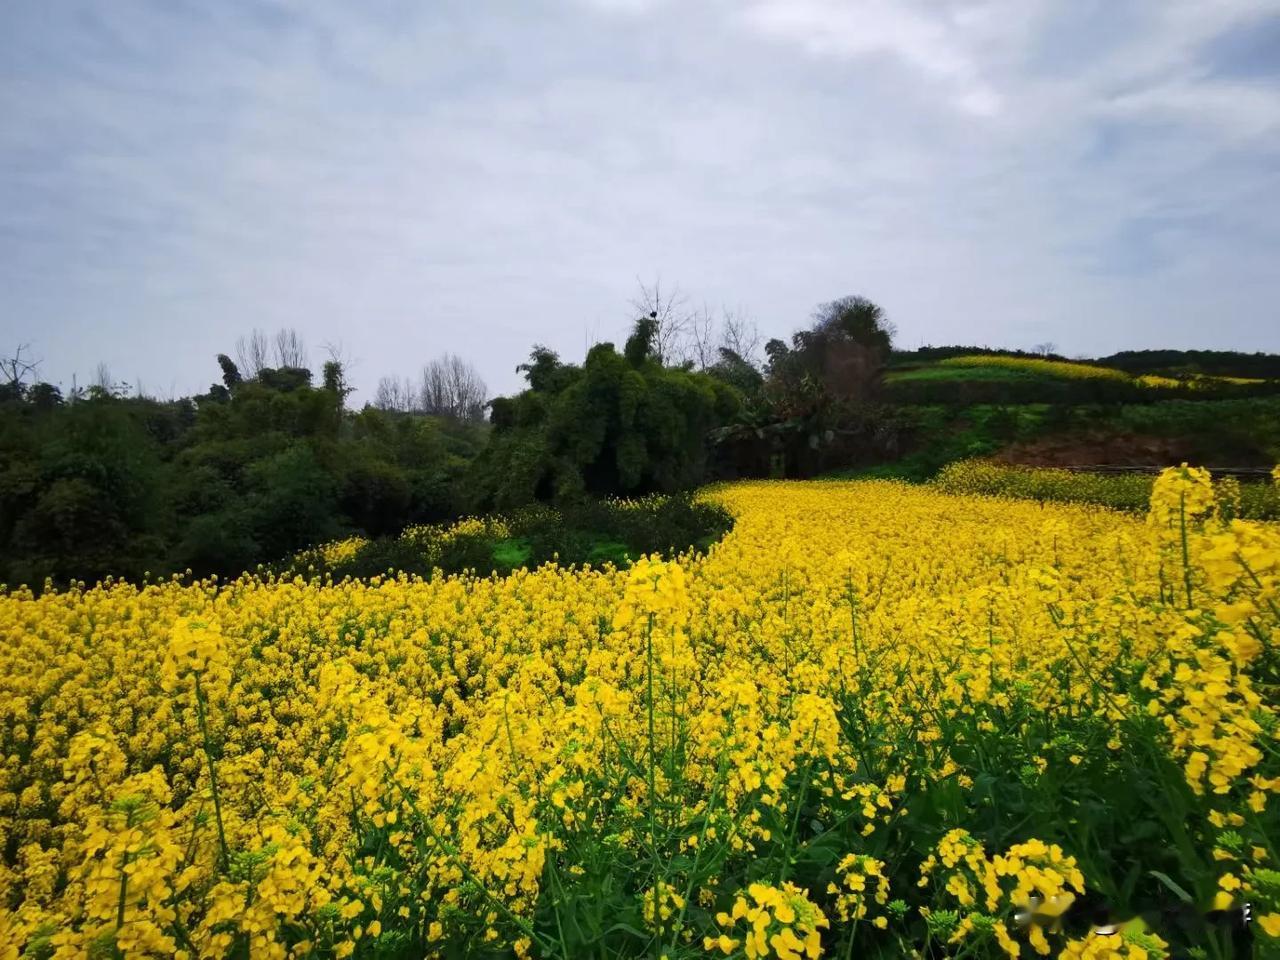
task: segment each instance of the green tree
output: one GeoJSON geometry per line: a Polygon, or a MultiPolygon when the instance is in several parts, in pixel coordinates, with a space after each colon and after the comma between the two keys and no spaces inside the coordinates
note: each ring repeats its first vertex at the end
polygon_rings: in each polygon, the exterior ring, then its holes
{"type": "MultiPolygon", "coordinates": [[[[223,378],[202,395],[166,403],[120,395],[103,372],[104,386],[74,393],[67,403],[53,385],[35,383],[0,395],[0,583],[39,585],[49,576],[57,582],[191,570],[195,575],[235,575],[260,563],[277,561],[299,549],[346,533],[386,534],[412,523],[442,520],[457,515],[463,476],[488,435],[487,425],[454,418],[344,410],[347,388],[339,363],[325,364],[323,387],[312,387],[310,370],[297,366],[257,367],[247,380],[225,354],[217,356],[223,378]]],[[[287,361],[301,354],[290,340],[281,356],[287,361]]]]}
{"type": "Polygon", "coordinates": [[[480,506],[510,507],[539,499],[572,499],[590,495],[629,495],[686,488],[701,483],[705,475],[705,439],[709,431],[731,418],[741,404],[737,390],[722,381],[704,374],[663,366],[655,356],[653,318],[640,318],[620,355],[609,342],[593,346],[581,366],[565,364],[547,348],[536,347],[522,368],[530,387],[515,397],[495,400],[492,406],[493,438],[472,472],[480,506]]]}

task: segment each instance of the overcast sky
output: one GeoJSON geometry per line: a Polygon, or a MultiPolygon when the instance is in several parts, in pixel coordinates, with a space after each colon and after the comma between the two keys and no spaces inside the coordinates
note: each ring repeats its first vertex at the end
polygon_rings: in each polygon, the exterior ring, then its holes
{"type": "Polygon", "coordinates": [[[342,342],[361,402],[382,374],[414,375],[426,359],[450,350],[473,360],[495,392],[517,387],[515,367],[539,341],[576,360],[589,340],[622,340],[637,276],[680,285],[692,302],[745,308],[769,335],[788,335],[820,301],[855,292],[879,301],[898,326],[901,346],[961,342],[1020,347],[1051,340],[1070,355],[1159,346],[1280,350],[1280,4],[1258,0],[475,0],[454,3],[411,0],[5,0],[0,5],[0,348],[29,340],[52,381],[86,380],[101,360],[118,377],[164,394],[202,389],[219,375],[213,356],[252,328],[296,327],[311,344],[342,342]]]}

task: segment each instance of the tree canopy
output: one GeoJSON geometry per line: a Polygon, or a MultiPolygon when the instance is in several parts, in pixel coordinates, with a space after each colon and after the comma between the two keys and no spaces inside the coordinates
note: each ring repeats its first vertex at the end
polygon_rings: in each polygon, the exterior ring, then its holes
{"type": "Polygon", "coordinates": [[[546,347],[536,346],[521,370],[530,386],[516,396],[492,401],[492,440],[475,465],[474,474],[481,507],[508,507],[540,499],[571,499],[587,495],[629,495],[684,489],[703,480],[706,434],[738,411],[742,398],[732,386],[707,374],[662,365],[656,353],[657,324],[652,316],[638,320],[620,355],[611,342],[594,345],[581,365],[567,364],[546,347]]]}
{"type": "MultiPolygon", "coordinates": [[[[483,441],[486,428],[444,417],[404,415],[368,407],[356,414],[343,408],[349,390],[339,361],[324,363],[322,386],[313,386],[311,370],[298,366],[265,366],[255,360],[250,377],[227,354],[216,357],[222,379],[199,396],[169,402],[129,395],[98,385],[67,398],[53,385],[17,383],[0,398],[0,583],[39,585],[48,577],[56,581],[177,572],[235,574],[325,540],[355,532],[374,536],[400,530],[408,524],[446,519],[461,511],[460,478],[483,441]]],[[[305,352],[297,338],[281,338],[281,355],[298,360],[305,352]]],[[[258,348],[244,348],[250,359],[266,356],[261,337],[258,348]]]]}

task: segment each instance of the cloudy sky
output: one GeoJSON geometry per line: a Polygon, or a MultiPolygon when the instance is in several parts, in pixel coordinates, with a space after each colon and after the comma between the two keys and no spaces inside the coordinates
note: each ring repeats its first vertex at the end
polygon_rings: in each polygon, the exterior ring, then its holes
{"type": "Polygon", "coordinates": [[[1152,346],[1280,349],[1280,4],[1266,0],[405,0],[8,0],[0,5],[0,347],[31,341],[49,380],[89,377],[98,363],[161,394],[202,388],[218,376],[213,356],[252,328],[296,327],[311,343],[342,342],[362,399],[384,373],[409,374],[445,350],[471,358],[496,391],[516,386],[515,366],[538,340],[576,359],[591,340],[622,339],[637,276],[680,285],[692,302],[744,308],[769,335],[789,334],[820,300],[860,292],[886,307],[905,346],[958,342],[1025,347],[1048,339],[1070,355],[1152,346]]]}

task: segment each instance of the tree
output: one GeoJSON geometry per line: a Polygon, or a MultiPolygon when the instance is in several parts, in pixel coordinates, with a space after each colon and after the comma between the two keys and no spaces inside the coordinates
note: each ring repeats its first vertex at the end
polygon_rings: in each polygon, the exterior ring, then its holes
{"type": "Polygon", "coordinates": [[[487,387],[473,366],[456,355],[447,354],[440,358],[432,361],[424,366],[421,377],[418,400],[418,409],[425,413],[461,420],[482,420],[487,396],[487,387]]]}
{"type": "Polygon", "coordinates": [[[11,356],[0,359],[0,399],[11,398],[21,398],[25,392],[27,380],[35,377],[41,361],[30,355],[30,345],[24,343],[18,345],[11,356]]]}
{"type": "Polygon", "coordinates": [[[833,338],[844,338],[878,352],[886,359],[892,348],[892,339],[897,330],[887,318],[882,308],[870,300],[860,296],[846,296],[818,306],[813,313],[814,330],[833,338]]]}
{"type": "Polygon", "coordinates": [[[690,314],[687,326],[687,355],[697,370],[704,371],[716,362],[717,354],[717,325],[710,307],[704,302],[701,308],[690,314]]]}
{"type": "Polygon", "coordinates": [[[756,322],[739,307],[735,312],[726,308],[722,310],[720,344],[721,358],[723,358],[723,351],[727,350],[744,362],[754,367],[758,364],[758,352],[760,344],[760,334],[756,322]]]}
{"type": "Polygon", "coordinates": [[[732,386],[742,394],[745,400],[755,402],[764,384],[764,378],[757,366],[744,358],[730,348],[722,346],[717,350],[718,360],[706,369],[707,374],[732,386]]]}
{"type": "Polygon", "coordinates": [[[651,315],[637,319],[634,324],[632,333],[628,338],[624,346],[624,355],[628,363],[635,367],[640,367],[654,356],[656,340],[659,325],[655,315],[651,315]]]}
{"type": "Polygon", "coordinates": [[[260,372],[268,366],[270,351],[269,341],[265,333],[255,328],[247,338],[243,336],[237,340],[236,350],[239,370],[249,379],[256,379],[260,372]]]}
{"type": "Polygon", "coordinates": [[[268,558],[282,558],[297,550],[338,536],[342,531],[337,505],[337,487],[334,477],[317,458],[310,443],[298,440],[273,456],[255,462],[245,470],[248,492],[247,503],[250,531],[268,558]]]}
{"type": "Polygon", "coordinates": [[[12,516],[10,541],[2,553],[15,560],[6,575],[37,585],[47,576],[62,582],[76,576],[91,580],[111,574],[137,576],[159,557],[163,544],[158,535],[167,518],[163,495],[165,472],[153,434],[136,413],[141,409],[154,410],[157,405],[147,401],[119,400],[105,395],[79,403],[51,408],[34,424],[33,444],[21,470],[32,482],[25,491],[15,491],[11,473],[0,496],[7,501],[0,512],[12,516]]]}
{"type": "MultiPolygon", "coordinates": [[[[345,371],[332,357],[325,365],[323,387],[312,387],[308,368],[262,366],[252,379],[236,378],[240,367],[219,354],[223,378],[200,397],[165,402],[122,392],[104,366],[97,383],[65,404],[56,386],[25,382],[23,395],[0,404],[0,583],[40,585],[48,576],[61,585],[76,577],[91,580],[112,574],[131,578],[190,569],[198,575],[237,574],[260,563],[281,561],[298,548],[355,531],[370,535],[390,534],[412,523],[436,522],[458,514],[463,473],[490,431],[470,421],[388,415],[374,409],[349,414],[344,408],[345,371]]],[[[454,365],[447,383],[455,395],[475,397],[464,370],[454,365]]],[[[29,363],[26,347],[17,358],[29,363]]],[[[417,392],[406,383],[405,398],[417,392]]]]}
{"type": "Polygon", "coordinates": [[[380,379],[374,396],[373,407],[383,410],[406,413],[413,412],[470,422],[483,421],[487,398],[487,387],[473,365],[455,355],[447,354],[424,365],[416,388],[408,379],[389,376],[380,379]]]}
{"type": "Polygon", "coordinates": [[[94,381],[87,390],[87,395],[94,399],[116,399],[128,396],[131,386],[125,381],[116,382],[106,362],[99,362],[96,368],[94,381]]]}
{"type": "Polygon", "coordinates": [[[455,355],[447,355],[446,360],[449,388],[454,418],[462,420],[479,420],[483,418],[485,404],[487,400],[487,386],[473,366],[455,355]]]}
{"type": "Polygon", "coordinates": [[[660,364],[669,365],[677,364],[686,359],[687,347],[685,341],[691,322],[691,313],[688,307],[687,298],[677,285],[664,289],[661,278],[657,278],[648,286],[637,276],[637,292],[630,302],[634,311],[633,322],[648,317],[655,321],[653,347],[656,359],[660,364]]]}
{"type": "Polygon", "coordinates": [[[702,307],[690,315],[684,329],[683,355],[691,361],[696,369],[705,371],[722,361],[726,350],[735,355],[743,362],[752,365],[756,365],[760,336],[756,324],[741,308],[734,310],[721,306],[718,318],[712,309],[704,303],[702,307]]]}
{"type": "Polygon", "coordinates": [[[55,385],[41,381],[33,384],[27,390],[26,399],[36,409],[46,411],[62,405],[63,399],[60,389],[55,385]]]}
{"type": "Polygon", "coordinates": [[[530,387],[516,396],[493,401],[493,436],[471,472],[479,508],[515,506],[538,499],[573,499],[588,495],[632,495],[655,491],[674,491],[699,484],[704,477],[706,435],[734,415],[741,401],[736,390],[708,375],[661,365],[656,344],[658,317],[639,317],[621,355],[610,342],[593,345],[581,366],[562,363],[552,351],[536,346],[528,363],[522,366],[530,387]]]}
{"type": "Polygon", "coordinates": [[[569,369],[561,362],[557,353],[540,344],[535,344],[531,352],[529,361],[516,367],[517,372],[524,373],[531,390],[537,392],[556,392],[560,387],[565,374],[569,369]]]}
{"type": "Polygon", "coordinates": [[[812,327],[793,334],[791,347],[776,339],[768,341],[765,348],[769,367],[769,385],[776,398],[789,408],[807,408],[826,399],[836,401],[867,400],[878,394],[896,330],[879,306],[861,296],[848,296],[818,306],[814,311],[812,327]]]}
{"type": "Polygon", "coordinates": [[[407,378],[401,378],[393,376],[385,376],[379,379],[372,405],[379,410],[404,413],[410,413],[416,406],[418,392],[407,378]]]}
{"type": "Polygon", "coordinates": [[[751,390],[753,367],[731,350],[723,350],[720,369],[711,372],[738,386],[752,401],[738,422],[717,431],[713,438],[719,465],[732,474],[780,473],[805,476],[830,465],[831,456],[845,456],[883,444],[880,438],[885,421],[881,407],[876,403],[892,344],[893,327],[880,307],[863,297],[850,296],[819,305],[812,315],[812,325],[793,334],[790,344],[775,338],[765,343],[766,373],[763,384],[751,390]]]}
{"type": "Polygon", "coordinates": [[[322,366],[322,378],[323,388],[339,396],[343,401],[353,390],[346,382],[343,366],[338,360],[329,359],[322,366]]]}
{"type": "Polygon", "coordinates": [[[219,353],[216,359],[222,371],[222,375],[223,385],[229,390],[234,389],[241,381],[241,375],[235,363],[225,354],[219,353]]]}
{"type": "Polygon", "coordinates": [[[295,328],[283,328],[277,331],[274,343],[276,362],[278,368],[288,368],[303,369],[309,366],[308,352],[304,341],[295,328]]]}

